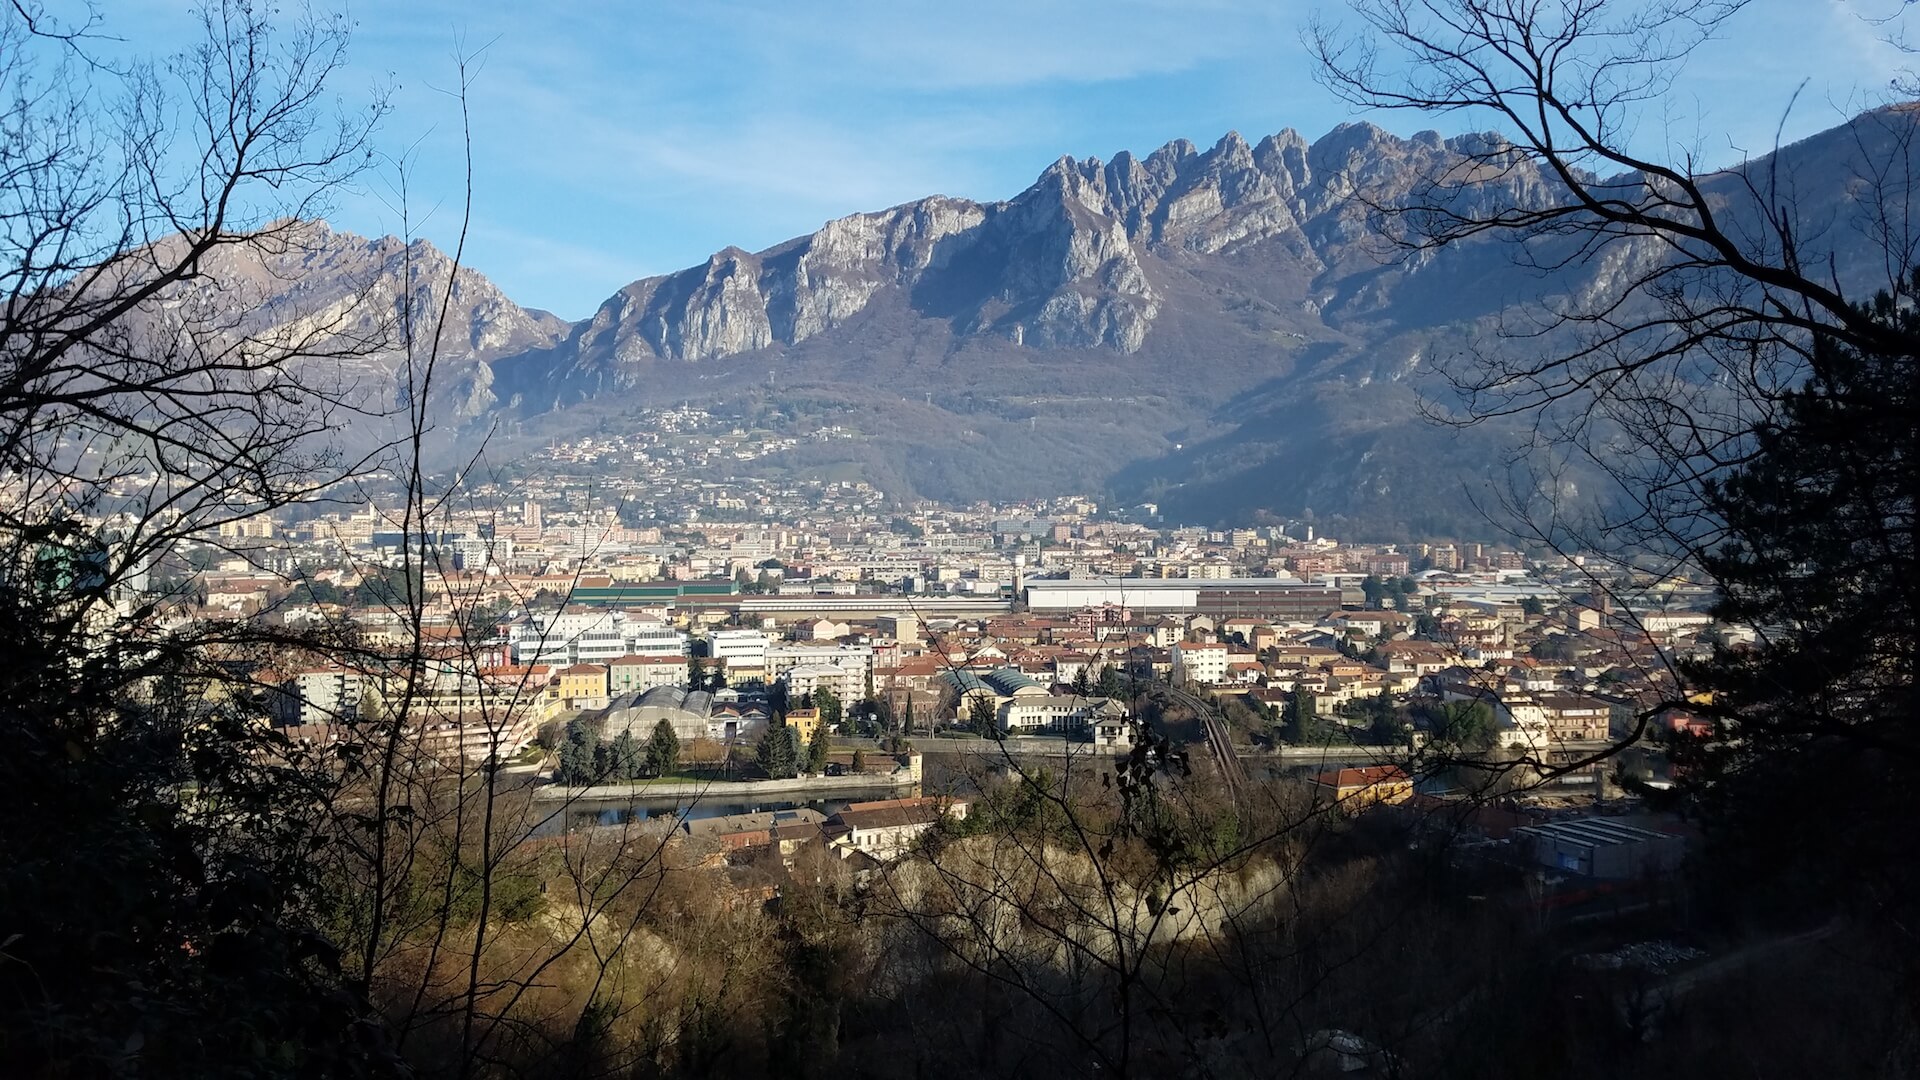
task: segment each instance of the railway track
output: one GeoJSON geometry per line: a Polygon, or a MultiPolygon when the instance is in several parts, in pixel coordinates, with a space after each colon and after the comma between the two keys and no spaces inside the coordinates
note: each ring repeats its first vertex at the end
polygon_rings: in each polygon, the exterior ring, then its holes
{"type": "Polygon", "coordinates": [[[1248,780],[1246,771],[1233,747],[1230,732],[1223,718],[1210,703],[1191,693],[1170,686],[1165,689],[1170,697],[1194,711],[1201,721],[1206,743],[1232,798],[1236,805],[1242,805],[1248,780]]]}

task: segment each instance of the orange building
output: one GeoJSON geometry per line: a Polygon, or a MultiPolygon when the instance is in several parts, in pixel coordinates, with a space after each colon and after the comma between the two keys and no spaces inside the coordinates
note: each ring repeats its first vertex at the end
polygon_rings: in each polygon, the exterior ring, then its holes
{"type": "Polygon", "coordinates": [[[1393,764],[1339,769],[1318,774],[1313,779],[1316,800],[1332,804],[1348,812],[1356,812],[1378,803],[1397,804],[1410,798],[1414,792],[1412,779],[1404,769],[1393,764]]]}

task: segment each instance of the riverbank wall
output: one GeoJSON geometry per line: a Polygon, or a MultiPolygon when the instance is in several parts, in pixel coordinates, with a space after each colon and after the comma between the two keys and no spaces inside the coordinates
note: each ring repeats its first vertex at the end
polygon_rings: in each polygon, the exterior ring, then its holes
{"type": "Polygon", "coordinates": [[[894,773],[869,776],[808,776],[774,780],[725,781],[721,780],[650,781],[575,787],[547,784],[534,789],[533,798],[537,800],[610,800],[637,801],[657,799],[707,799],[724,801],[798,795],[822,797],[844,794],[892,793],[915,786],[920,778],[912,771],[903,769],[894,773]]]}

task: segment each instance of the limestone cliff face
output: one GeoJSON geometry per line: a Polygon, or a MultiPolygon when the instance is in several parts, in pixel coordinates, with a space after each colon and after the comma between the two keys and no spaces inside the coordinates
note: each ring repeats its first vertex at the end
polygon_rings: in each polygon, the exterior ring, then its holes
{"type": "MultiPolygon", "coordinates": [[[[1181,139],[1140,158],[1124,151],[1111,161],[1060,159],[1011,201],[985,204],[941,196],[829,222],[820,231],[757,254],[731,248],[679,273],[632,282],[613,296],[540,366],[520,365],[514,376],[530,405],[570,385],[576,397],[642,380],[649,360],[709,361],[763,349],[791,346],[848,325],[882,297],[894,292],[920,317],[947,320],[956,336],[989,335],[1032,348],[1105,349],[1128,355],[1142,349],[1163,311],[1165,269],[1285,236],[1308,272],[1321,273],[1373,241],[1360,191],[1398,193],[1466,148],[1429,133],[1401,140],[1368,125],[1351,123],[1311,144],[1291,129],[1251,144],[1233,132],[1204,152],[1181,139]]],[[[1513,197],[1529,177],[1503,178],[1489,197],[1513,197]]]]}
{"type": "Polygon", "coordinates": [[[331,229],[325,222],[314,221],[275,231],[259,244],[220,248],[203,263],[201,288],[213,290],[226,309],[248,312],[238,330],[268,340],[329,340],[328,352],[343,356],[344,375],[375,384],[377,394],[390,400],[402,381],[409,331],[402,317],[411,312],[415,356],[424,358],[432,347],[443,301],[451,284],[444,331],[438,335],[437,400],[445,413],[460,421],[485,415],[497,405],[488,361],[551,345],[566,335],[570,325],[551,314],[518,306],[481,274],[465,266],[455,273],[452,259],[423,239],[409,244],[393,236],[369,239],[331,229]]]}
{"type": "Polygon", "coordinates": [[[885,211],[855,215],[830,222],[817,233],[754,255],[732,247],[713,256],[702,266],[629,284],[613,296],[576,333],[571,346],[580,358],[630,362],[645,359],[710,360],[779,343],[791,345],[840,326],[858,314],[881,288],[911,286],[921,275],[942,269],[953,256],[952,239],[968,237],[986,219],[987,209],[967,201],[934,197],[885,211]]]}

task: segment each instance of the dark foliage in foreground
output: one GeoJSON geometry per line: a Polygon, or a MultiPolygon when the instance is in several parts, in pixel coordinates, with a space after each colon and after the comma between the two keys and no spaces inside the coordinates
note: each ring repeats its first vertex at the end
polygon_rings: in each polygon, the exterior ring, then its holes
{"type": "Polygon", "coordinates": [[[15,1075],[248,1076],[370,1076],[397,1071],[380,1026],[341,975],[338,953],[317,924],[312,798],[323,775],[262,723],[256,709],[241,696],[204,694],[213,681],[190,642],[167,642],[123,624],[87,635],[62,619],[69,602],[53,587],[0,586],[0,637],[10,644],[9,662],[0,669],[0,784],[10,809],[0,845],[0,1053],[15,1075]]]}
{"type": "Polygon", "coordinates": [[[1758,630],[1756,643],[1723,649],[1687,672],[1713,699],[1698,710],[1714,726],[1709,738],[1681,744],[1681,762],[1692,769],[1693,788],[1715,813],[1724,852],[1749,870],[1787,861],[1756,880],[1777,882],[1803,903],[1823,897],[1863,906],[1912,941],[1920,849],[1906,823],[1920,810],[1913,779],[1920,764],[1920,702],[1914,678],[1920,649],[1920,562],[1916,561],[1916,496],[1920,494],[1920,411],[1920,319],[1910,305],[1918,274],[1896,295],[1882,294],[1859,312],[1885,331],[1887,347],[1871,351],[1822,338],[1816,345],[1812,375],[1801,389],[1784,397],[1777,419],[1759,428],[1754,454],[1738,471],[1709,487],[1708,498],[1726,522],[1730,540],[1703,560],[1723,592],[1716,617],[1758,630]]]}

